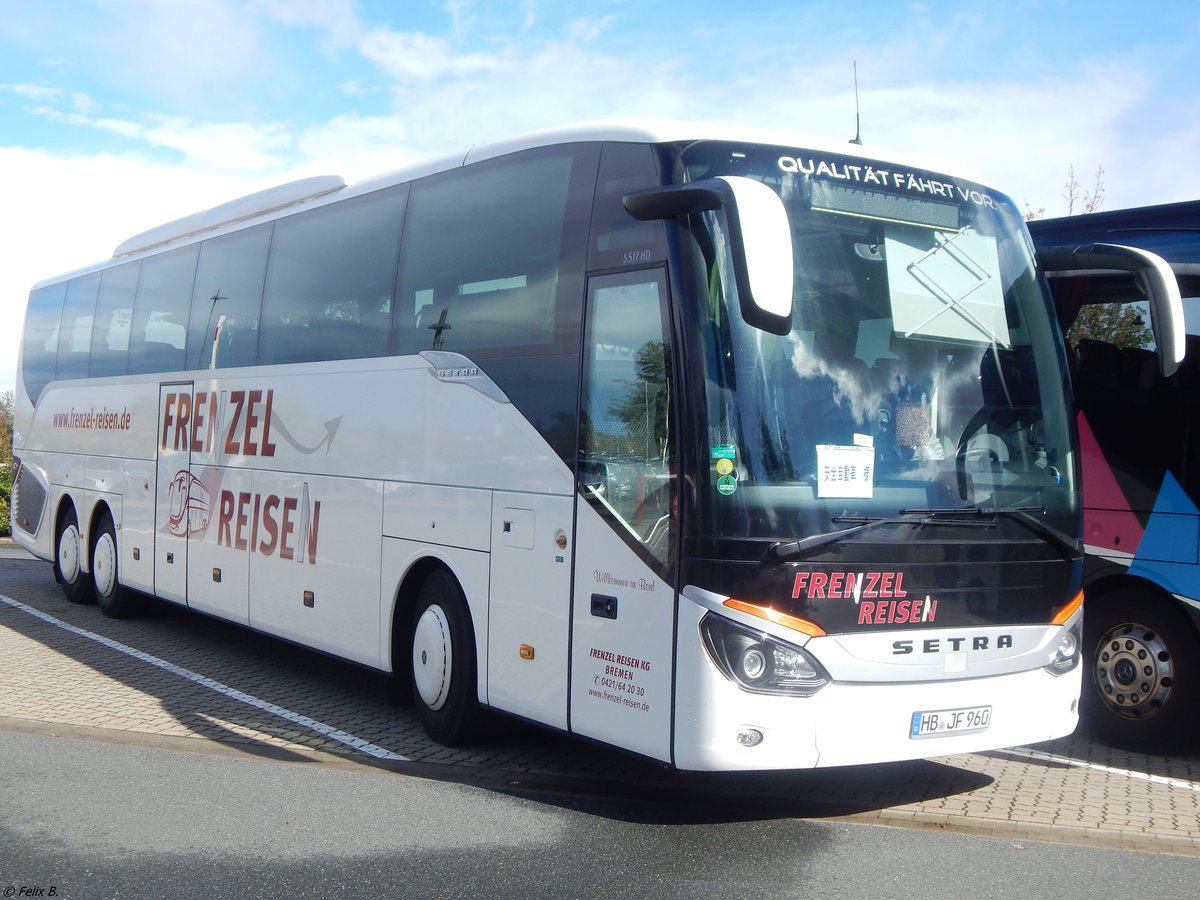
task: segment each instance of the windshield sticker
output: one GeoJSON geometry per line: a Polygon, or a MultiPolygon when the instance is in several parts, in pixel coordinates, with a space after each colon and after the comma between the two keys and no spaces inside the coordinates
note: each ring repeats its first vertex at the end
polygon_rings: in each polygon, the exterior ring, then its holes
{"type": "Polygon", "coordinates": [[[732,460],[725,458],[723,458],[716,461],[715,468],[719,476],[723,476],[730,475],[734,469],[734,464],[732,460]]]}
{"type": "Polygon", "coordinates": [[[816,445],[817,461],[817,497],[822,498],[871,498],[873,494],[873,482],[875,463],[875,452],[872,447],[832,445],[816,445]]]}
{"type": "Polygon", "coordinates": [[[730,474],[728,475],[723,475],[718,478],[716,487],[718,492],[723,495],[731,495],[737,490],[737,480],[735,475],[730,474]]]}
{"type": "Polygon", "coordinates": [[[732,460],[736,459],[736,447],[732,445],[715,445],[710,448],[710,459],[715,460],[725,459],[732,460]]]}

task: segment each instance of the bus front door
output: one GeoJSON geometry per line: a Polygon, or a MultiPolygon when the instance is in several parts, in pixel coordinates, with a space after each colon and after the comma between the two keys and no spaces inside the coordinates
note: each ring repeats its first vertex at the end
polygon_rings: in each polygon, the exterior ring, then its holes
{"type": "Polygon", "coordinates": [[[671,738],[675,592],[667,577],[675,521],[673,515],[674,482],[670,419],[670,359],[666,312],[666,285],[661,268],[590,278],[588,294],[584,390],[577,483],[574,584],[571,636],[570,730],[661,760],[671,761],[671,738]]]}

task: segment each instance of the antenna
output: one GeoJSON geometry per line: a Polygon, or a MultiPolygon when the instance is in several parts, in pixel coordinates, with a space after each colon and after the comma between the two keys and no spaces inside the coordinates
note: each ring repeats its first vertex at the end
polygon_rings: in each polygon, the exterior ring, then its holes
{"type": "Polygon", "coordinates": [[[850,140],[850,144],[862,145],[860,117],[857,72],[857,61],[853,60],[855,98],[856,132],[854,138],[850,140]]]}

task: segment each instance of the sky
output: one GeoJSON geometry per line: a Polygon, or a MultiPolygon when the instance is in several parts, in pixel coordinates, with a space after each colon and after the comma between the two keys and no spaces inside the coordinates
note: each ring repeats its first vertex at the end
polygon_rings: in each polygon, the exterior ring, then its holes
{"type": "Polygon", "coordinates": [[[0,0],[0,394],[15,384],[19,334],[29,287],[44,278],[102,261],[127,237],[159,224],[272,185],[315,174],[339,174],[351,182],[486,141],[571,122],[622,117],[667,117],[784,129],[834,141],[849,140],[859,127],[865,150],[919,157],[929,166],[994,184],[1024,208],[1055,216],[1070,212],[1068,183],[1076,183],[1075,213],[1096,193],[1104,210],[1200,198],[1200,22],[1192,0],[1157,0],[1144,6],[1108,0],[1007,0],[1003,3],[768,0],[663,2],[648,0],[368,0],[0,0]]]}

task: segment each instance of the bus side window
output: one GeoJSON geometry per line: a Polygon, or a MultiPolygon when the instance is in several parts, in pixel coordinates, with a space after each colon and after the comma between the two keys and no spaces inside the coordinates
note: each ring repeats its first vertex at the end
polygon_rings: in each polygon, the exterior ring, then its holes
{"type": "Polygon", "coordinates": [[[181,371],[185,366],[185,349],[191,299],[199,247],[195,245],[144,259],[136,296],[129,352],[129,374],[181,371]]]}
{"type": "Polygon", "coordinates": [[[57,379],[87,378],[89,373],[89,354],[100,279],[99,272],[72,279],[68,284],[60,331],[56,375],[57,379]]]}
{"type": "Polygon", "coordinates": [[[477,171],[454,171],[414,186],[400,265],[399,309],[394,328],[393,349],[399,354],[431,349],[465,352],[551,345],[555,339],[559,269],[576,157],[560,148],[553,155],[525,154],[481,164],[477,171]]]}
{"type": "Polygon", "coordinates": [[[257,360],[258,327],[272,226],[266,224],[209,240],[202,245],[193,296],[188,338],[188,365],[194,369],[221,368],[253,365],[257,360]]]}
{"type": "Polygon", "coordinates": [[[91,377],[113,376],[127,374],[128,354],[132,325],[134,301],[141,265],[140,261],[119,265],[102,272],[91,341],[91,360],[89,373],[91,377]]]}
{"type": "Polygon", "coordinates": [[[386,356],[399,236],[406,195],[404,188],[383,190],[277,221],[266,279],[258,360],[263,364],[386,356]]]}
{"type": "Polygon", "coordinates": [[[55,376],[60,324],[66,288],[66,283],[58,283],[34,290],[31,294],[26,318],[22,348],[22,377],[26,391],[32,401],[36,403],[43,389],[55,376]]]}

